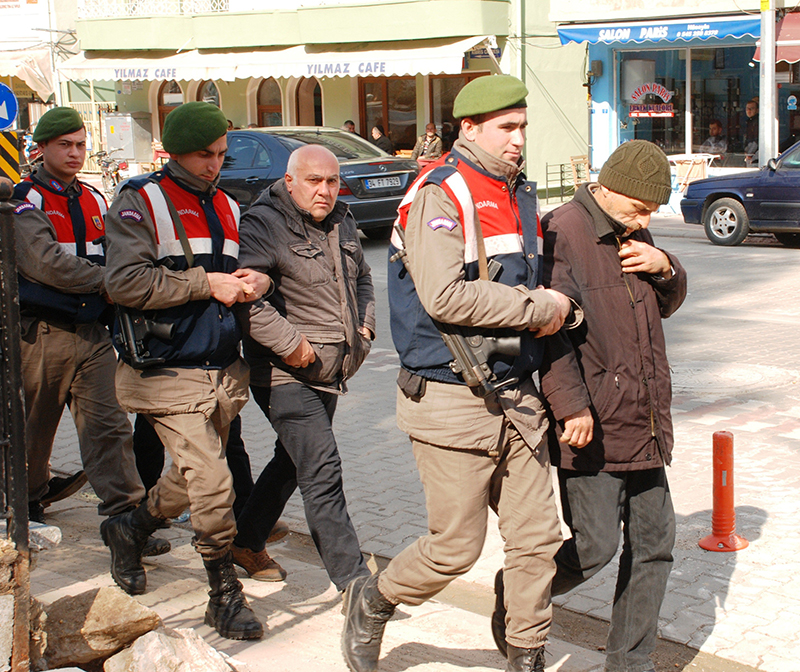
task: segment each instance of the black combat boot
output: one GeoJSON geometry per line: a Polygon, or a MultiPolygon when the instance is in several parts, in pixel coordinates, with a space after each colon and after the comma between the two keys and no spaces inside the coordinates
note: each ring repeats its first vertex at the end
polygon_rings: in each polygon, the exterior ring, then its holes
{"type": "Polygon", "coordinates": [[[143,502],[134,510],[107,518],[100,526],[101,535],[105,545],[109,547],[111,554],[111,573],[114,580],[125,592],[132,595],[143,594],[146,588],[146,574],[141,562],[142,552],[149,536],[158,528],[162,520],[151,515],[147,509],[147,503],[143,502]]]}
{"type": "Polygon", "coordinates": [[[233,563],[232,553],[228,551],[224,556],[214,560],[203,559],[210,587],[209,596],[210,598],[205,615],[205,624],[213,627],[222,637],[238,640],[260,639],[263,635],[263,628],[247,602],[242,592],[242,585],[238,580],[233,563]]]}
{"type": "Polygon", "coordinates": [[[506,611],[504,604],[504,594],[503,571],[501,568],[496,574],[494,587],[495,589],[495,605],[491,620],[491,628],[493,637],[497,648],[504,656],[507,656],[507,645],[505,637],[506,629],[505,621],[506,611]]]}
{"type": "Polygon", "coordinates": [[[349,583],[344,594],[344,604],[345,622],[342,638],[342,649],[345,660],[351,672],[375,672],[378,668],[378,662],[385,625],[395,611],[396,605],[389,601],[378,589],[378,574],[368,576],[360,576],[349,583]]]}
{"type": "Polygon", "coordinates": [[[528,649],[523,649],[507,644],[507,662],[506,672],[545,672],[545,651],[544,646],[528,649]]]}

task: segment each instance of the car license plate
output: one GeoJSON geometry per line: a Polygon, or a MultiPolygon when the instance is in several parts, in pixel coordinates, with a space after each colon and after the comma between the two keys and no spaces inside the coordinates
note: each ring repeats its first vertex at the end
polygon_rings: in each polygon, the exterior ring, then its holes
{"type": "Polygon", "coordinates": [[[366,189],[376,189],[392,187],[399,187],[401,183],[399,176],[391,176],[387,177],[365,179],[366,189]]]}

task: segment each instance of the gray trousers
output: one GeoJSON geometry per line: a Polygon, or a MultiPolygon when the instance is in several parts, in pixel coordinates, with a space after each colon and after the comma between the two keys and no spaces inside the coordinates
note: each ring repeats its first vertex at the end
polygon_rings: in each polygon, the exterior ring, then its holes
{"type": "Polygon", "coordinates": [[[672,554],[675,538],[675,522],[672,502],[664,467],[638,471],[585,473],[559,469],[559,479],[564,517],[574,536],[563,543],[556,556],[557,572],[552,585],[552,595],[565,594],[595,574],[611,561],[617,551],[621,530],[623,542],[606,651],[606,671],[611,672],[642,672],[654,668],[650,658],[656,643],[659,613],[673,561],[672,554]]]}
{"type": "Polygon", "coordinates": [[[117,402],[114,383],[116,360],[108,330],[100,324],[61,326],[25,316],[22,320],[22,370],[26,409],[26,444],[28,463],[29,501],[38,501],[48,493],[49,465],[54,439],[65,405],[68,405],[76,427],[82,463],[90,484],[101,501],[97,509],[101,515],[115,515],[136,506],[145,495],[134,462],[131,427],[126,415],[117,402]]]}

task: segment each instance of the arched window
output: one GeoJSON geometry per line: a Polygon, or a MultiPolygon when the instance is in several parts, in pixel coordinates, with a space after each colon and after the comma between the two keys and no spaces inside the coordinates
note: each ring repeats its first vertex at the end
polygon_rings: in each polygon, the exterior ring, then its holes
{"type": "Polygon", "coordinates": [[[281,97],[281,91],[279,86],[275,79],[271,77],[263,80],[259,86],[257,96],[257,118],[259,126],[279,126],[283,124],[281,97]]]}
{"type": "Polygon", "coordinates": [[[197,92],[197,100],[199,101],[211,103],[220,108],[220,100],[219,91],[215,83],[211,80],[206,80],[199,85],[197,92]]]}
{"type": "Polygon", "coordinates": [[[298,84],[296,100],[297,112],[296,116],[298,125],[305,126],[320,126],[323,124],[322,105],[322,97],[320,83],[314,78],[302,78],[298,84]]]}
{"type": "Polygon", "coordinates": [[[167,115],[174,109],[183,103],[183,93],[179,84],[174,80],[164,81],[158,92],[158,103],[159,125],[160,130],[163,130],[164,122],[167,115]]]}

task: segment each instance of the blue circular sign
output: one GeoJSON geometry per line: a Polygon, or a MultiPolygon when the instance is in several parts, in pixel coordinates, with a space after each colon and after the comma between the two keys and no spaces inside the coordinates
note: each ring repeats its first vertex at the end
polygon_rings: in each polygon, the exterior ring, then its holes
{"type": "Polygon", "coordinates": [[[7,85],[0,83],[0,132],[14,127],[18,111],[18,102],[16,97],[11,89],[7,85]]]}

